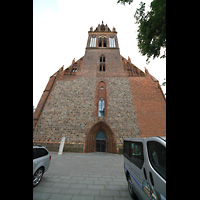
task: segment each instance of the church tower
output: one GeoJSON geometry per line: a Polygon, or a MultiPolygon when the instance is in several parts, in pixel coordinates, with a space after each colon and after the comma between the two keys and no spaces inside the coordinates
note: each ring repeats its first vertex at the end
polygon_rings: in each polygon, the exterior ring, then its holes
{"type": "Polygon", "coordinates": [[[118,77],[120,72],[121,76],[124,76],[124,72],[123,70],[122,63],[118,61],[122,59],[120,55],[118,42],[116,29],[113,27],[112,32],[109,27],[102,22],[102,24],[98,26],[94,31],[92,27],[91,27],[89,32],[88,33],[88,38],[85,55],[84,63],[83,63],[85,67],[81,74],[81,75],[88,76],[104,77],[113,76],[117,71],[118,77]]]}
{"type": "Polygon", "coordinates": [[[123,138],[132,137],[165,136],[166,132],[166,102],[160,86],[157,80],[149,73],[147,69],[144,72],[131,63],[130,58],[126,59],[120,55],[116,29],[113,27],[112,32],[109,27],[102,22],[93,30],[92,26],[88,32],[88,38],[86,46],[85,55],[77,61],[73,60],[71,65],[67,68],[62,67],[55,73],[51,77],[44,91],[33,116],[33,143],[36,145],[42,145],[51,150],[58,150],[60,142],[62,137],[66,137],[64,147],[64,151],[86,152],[103,152],[118,153],[122,152],[123,146],[123,138]]]}

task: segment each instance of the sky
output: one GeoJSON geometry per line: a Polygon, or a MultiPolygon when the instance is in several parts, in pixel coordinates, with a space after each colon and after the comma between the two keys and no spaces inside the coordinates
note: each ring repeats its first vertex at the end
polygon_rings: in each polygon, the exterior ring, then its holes
{"type": "MultiPolygon", "coordinates": [[[[88,37],[88,32],[92,25],[94,30],[103,21],[111,30],[114,26],[117,32],[120,54],[127,59],[130,57],[132,63],[142,70],[146,67],[150,73],[152,75],[159,81],[160,85],[164,82],[164,77],[166,80],[166,59],[155,58],[154,60],[150,58],[150,63],[146,64],[147,57],[141,55],[137,46],[137,32],[138,26],[134,17],[135,12],[141,0],[134,0],[132,4],[128,5],[117,4],[117,0],[39,0],[33,0],[33,105],[36,107],[51,76],[56,72],[64,65],[64,70],[71,65],[73,58],[76,61],[85,55],[85,50],[88,37]]],[[[148,10],[151,0],[143,0],[146,4],[148,10]]],[[[164,94],[166,91],[166,87],[162,87],[164,94]]]]}

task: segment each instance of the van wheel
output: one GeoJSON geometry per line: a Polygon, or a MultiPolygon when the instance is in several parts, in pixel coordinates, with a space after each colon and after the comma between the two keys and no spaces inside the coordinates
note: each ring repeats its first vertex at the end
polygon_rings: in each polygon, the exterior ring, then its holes
{"type": "Polygon", "coordinates": [[[42,168],[39,168],[35,173],[33,176],[33,187],[37,186],[41,180],[43,175],[43,173],[44,173],[42,168]]]}
{"type": "Polygon", "coordinates": [[[133,184],[130,176],[128,176],[128,188],[130,195],[133,200],[137,200],[138,199],[134,192],[133,188],[133,184]]]}

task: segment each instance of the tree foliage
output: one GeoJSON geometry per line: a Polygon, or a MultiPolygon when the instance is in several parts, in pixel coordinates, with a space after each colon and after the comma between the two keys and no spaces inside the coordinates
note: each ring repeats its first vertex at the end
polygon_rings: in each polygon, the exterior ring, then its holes
{"type": "MultiPolygon", "coordinates": [[[[145,3],[141,2],[140,3],[140,8],[137,9],[135,14],[134,16],[136,20],[136,24],[138,24],[138,31],[137,29],[138,34],[137,36],[139,51],[140,51],[142,55],[146,55],[147,56],[147,60],[148,62],[149,58],[153,56],[153,59],[160,56],[160,51],[162,47],[166,50],[166,0],[153,0],[150,5],[150,10],[151,11],[145,12],[145,3]]],[[[131,4],[133,0],[118,0],[118,4],[120,2],[123,4],[127,3],[131,4]]],[[[165,52],[164,53],[160,58],[164,58],[166,57],[165,52]]]]}
{"type": "Polygon", "coordinates": [[[125,3],[129,3],[129,5],[134,1],[132,0],[118,0],[117,3],[121,3],[121,4],[125,5],[125,3]]]}
{"type": "Polygon", "coordinates": [[[160,85],[162,86],[166,86],[166,82],[164,77],[164,82],[160,85]]]}

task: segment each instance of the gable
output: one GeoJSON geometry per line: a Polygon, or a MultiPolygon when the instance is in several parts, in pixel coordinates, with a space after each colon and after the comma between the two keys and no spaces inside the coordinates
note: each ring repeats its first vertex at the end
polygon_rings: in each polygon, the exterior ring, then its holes
{"type": "Polygon", "coordinates": [[[145,73],[133,64],[131,62],[130,57],[128,60],[126,59],[122,56],[121,55],[122,60],[122,64],[125,71],[127,71],[129,76],[136,77],[145,77],[145,73]]]}

